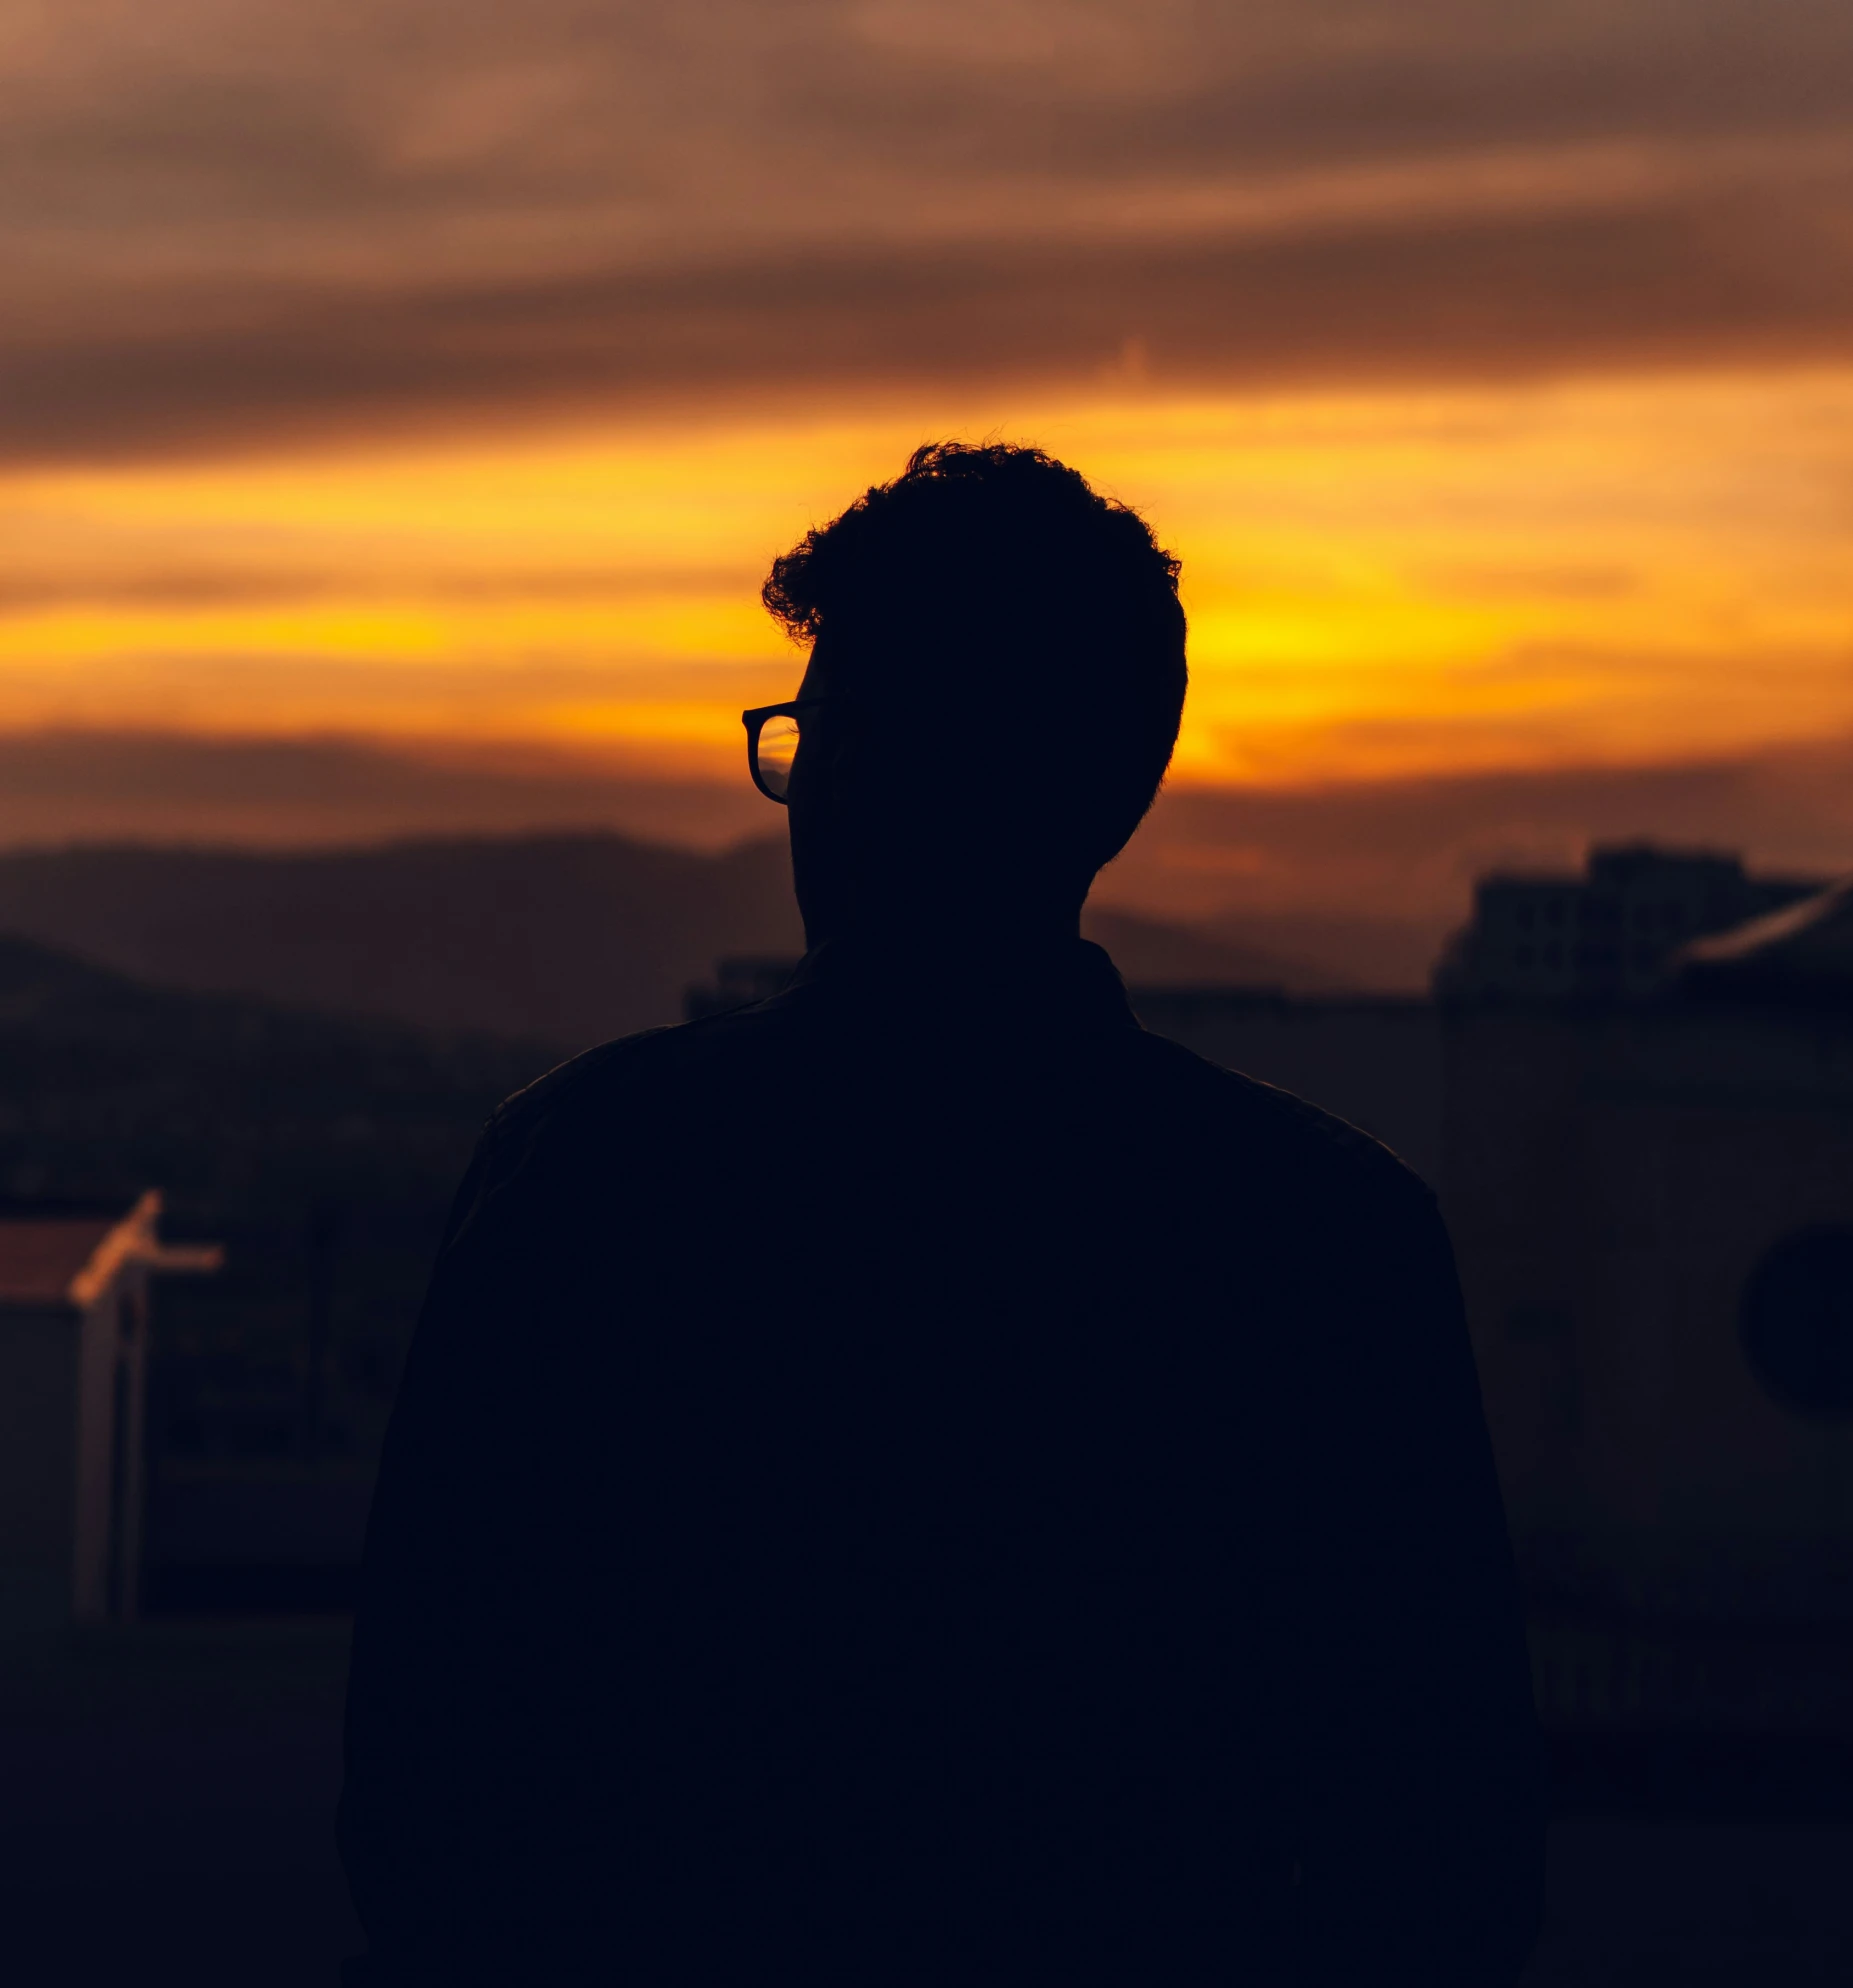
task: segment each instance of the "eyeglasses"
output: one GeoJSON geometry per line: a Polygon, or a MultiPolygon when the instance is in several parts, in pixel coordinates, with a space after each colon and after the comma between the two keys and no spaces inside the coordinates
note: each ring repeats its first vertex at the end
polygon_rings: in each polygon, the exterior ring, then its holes
{"type": "Polygon", "coordinates": [[[815,711],[825,700],[819,696],[745,711],[741,717],[747,732],[749,768],[755,785],[765,797],[782,805],[787,804],[792,769],[800,742],[804,715],[815,711]]]}

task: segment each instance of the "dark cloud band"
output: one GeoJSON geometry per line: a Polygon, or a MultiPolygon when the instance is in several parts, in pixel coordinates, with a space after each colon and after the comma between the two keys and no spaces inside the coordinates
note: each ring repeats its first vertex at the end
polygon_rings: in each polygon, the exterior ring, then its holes
{"type": "Polygon", "coordinates": [[[1088,379],[1132,352],[1159,380],[1182,384],[1435,375],[1840,354],[1853,330],[1852,14],[1840,0],[1597,0],[1545,9],[1489,9],[1479,0],[1011,0],[687,0],[673,9],[619,0],[381,0],[350,10],[299,0],[169,0],[156,17],[121,0],[65,0],[8,44],[14,95],[0,138],[0,247],[10,284],[0,343],[0,456],[14,460],[227,447],[410,423],[978,379],[1088,379]]]}
{"type": "Polygon", "coordinates": [[[401,294],[271,287],[201,328],[78,327],[57,338],[0,340],[9,389],[0,408],[0,452],[16,460],[215,449],[404,424],[545,410],[657,407],[688,398],[1036,377],[1189,387],[1286,381],[1496,377],[1559,369],[1839,356],[1853,337],[1853,250],[1834,186],[1812,203],[1772,214],[1754,201],[1689,200],[1624,209],[1215,242],[950,248],[904,252],[864,247],[673,272],[430,287],[401,294]]]}

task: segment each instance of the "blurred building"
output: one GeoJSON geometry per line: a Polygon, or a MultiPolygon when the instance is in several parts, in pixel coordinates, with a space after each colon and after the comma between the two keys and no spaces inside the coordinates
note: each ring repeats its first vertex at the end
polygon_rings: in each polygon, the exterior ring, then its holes
{"type": "Polygon", "coordinates": [[[1443,1013],[1443,1179],[1511,1521],[1533,1592],[1665,1617],[1853,1618],[1853,894],[1843,887],[1674,953],[1652,998],[1564,1003],[1456,1000],[1443,1013]]]}
{"type": "Polygon", "coordinates": [[[160,1195],[149,1190],[129,1205],[17,1204],[0,1209],[0,1622],[13,1627],[132,1617],[137,1606],[145,1495],[144,1423],[150,1278],[159,1272],[216,1270],[220,1259],[216,1248],[167,1246],[158,1239],[160,1195]]]}
{"type": "Polygon", "coordinates": [[[1720,933],[1813,896],[1823,888],[1818,880],[1749,877],[1736,855],[1705,851],[1675,851],[1637,842],[1592,849],[1584,875],[1494,873],[1477,882],[1473,920],[1451,943],[1435,973],[1436,994],[1452,1001],[1644,998],[1659,992],[1670,955],[1699,936],[1720,933]]]}

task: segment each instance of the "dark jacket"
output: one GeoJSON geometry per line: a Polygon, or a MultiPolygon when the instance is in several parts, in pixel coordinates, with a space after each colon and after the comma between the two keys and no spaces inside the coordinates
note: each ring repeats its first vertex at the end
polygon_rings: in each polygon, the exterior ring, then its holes
{"type": "Polygon", "coordinates": [[[1083,944],[987,975],[824,948],[785,995],[729,1016],[625,1039],[580,1057],[501,1108],[461,1189],[390,1429],[372,1518],[350,1693],[341,1846],[373,1956],[355,1980],[878,1988],[1313,1982],[1510,1983],[1535,1931],[1542,1864],[1538,1757],[1516,1590],[1449,1245],[1430,1191],[1370,1138],[1284,1093],[1222,1070],[1138,1027],[1106,955],[1083,944]]]}

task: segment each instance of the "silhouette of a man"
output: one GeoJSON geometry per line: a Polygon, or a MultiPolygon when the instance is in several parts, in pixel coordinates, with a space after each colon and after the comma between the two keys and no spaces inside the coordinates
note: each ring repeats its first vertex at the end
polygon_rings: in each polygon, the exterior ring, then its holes
{"type": "Polygon", "coordinates": [[[784,802],[809,951],[789,992],[725,1017],[628,1038],[577,1058],[498,1112],[460,1193],[386,1444],[354,1651],[340,1843],[372,1949],[355,1980],[422,1984],[593,1982],[813,1988],[1194,1988],[1198,1983],[1509,1984],[1534,1934],[1542,1863],[1538,1761],[1516,1591],[1448,1242],[1429,1191],[1371,1139],[1286,1094],[1219,1069],[1139,1027],[1108,958],[1076,934],[1090,880],[1133,833],[1168,763],[1186,684],[1176,569],[1138,517],[1035,451],[935,446],[774,565],[766,603],[812,650],[799,699],[749,717],[755,779],[784,802]]]}

